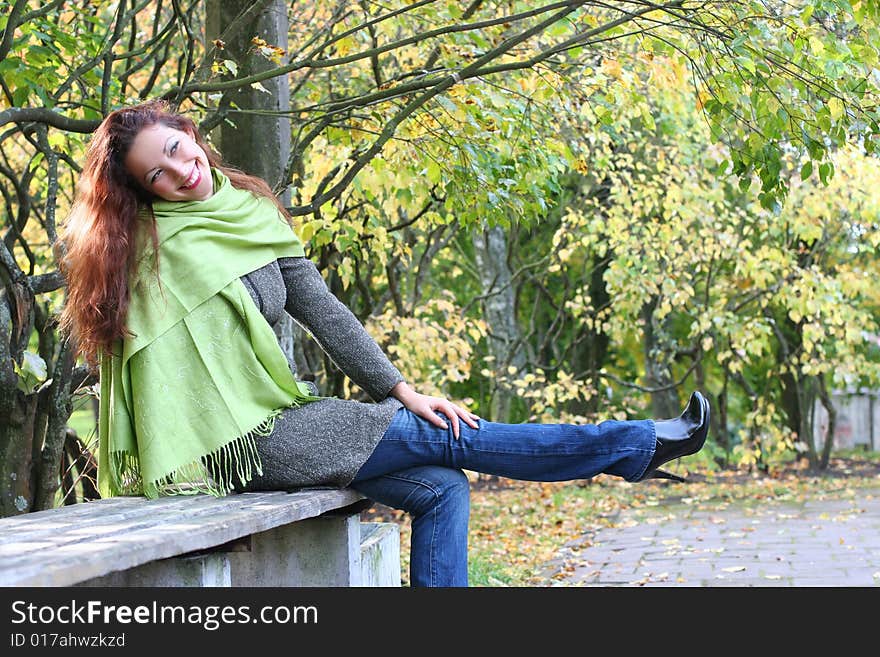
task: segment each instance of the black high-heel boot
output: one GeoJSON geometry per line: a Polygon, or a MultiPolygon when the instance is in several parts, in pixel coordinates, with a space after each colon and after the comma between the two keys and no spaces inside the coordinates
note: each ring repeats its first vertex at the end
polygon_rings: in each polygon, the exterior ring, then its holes
{"type": "Polygon", "coordinates": [[[657,468],[668,461],[698,452],[703,446],[708,435],[710,412],[708,400],[699,392],[693,391],[687,406],[678,418],[655,421],[657,443],[654,455],[641,478],[635,481],[642,481],[652,478],[668,479],[684,482],[684,478],[657,468]]]}

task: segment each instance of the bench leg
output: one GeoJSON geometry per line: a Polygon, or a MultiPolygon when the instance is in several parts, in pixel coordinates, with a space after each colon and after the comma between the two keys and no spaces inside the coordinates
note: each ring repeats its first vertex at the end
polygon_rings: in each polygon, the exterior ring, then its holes
{"type": "Polygon", "coordinates": [[[395,523],[379,522],[361,522],[361,581],[360,586],[369,587],[401,587],[400,545],[399,526],[395,523]]]}
{"type": "Polygon", "coordinates": [[[274,587],[281,586],[349,587],[361,585],[360,545],[360,529],[359,514],[334,516],[330,515],[305,520],[252,535],[250,552],[232,552],[225,555],[229,561],[232,586],[274,587]]]}

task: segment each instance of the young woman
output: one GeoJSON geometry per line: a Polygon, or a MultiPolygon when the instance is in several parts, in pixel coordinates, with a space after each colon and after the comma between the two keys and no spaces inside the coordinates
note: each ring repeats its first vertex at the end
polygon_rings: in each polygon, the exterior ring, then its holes
{"type": "Polygon", "coordinates": [[[634,482],[653,477],[674,477],[657,469],[665,462],[701,450],[708,432],[710,406],[696,391],[680,417],[667,420],[606,421],[596,425],[492,423],[445,399],[414,391],[351,312],[331,294],[291,227],[290,218],[264,181],[224,165],[190,120],[158,100],[110,112],[92,138],[73,207],[64,228],[65,257],[61,265],[69,288],[61,323],[90,367],[100,368],[99,485],[102,495],[136,494],[157,495],[204,491],[220,495],[230,492],[320,486],[350,486],[373,500],[412,513],[411,584],[415,586],[466,586],[469,483],[462,469],[525,480],[546,481],[585,479],[604,472],[634,482]],[[308,330],[344,373],[368,393],[375,404],[320,396],[313,384],[297,380],[295,364],[286,359],[272,328],[285,311],[308,330]]]}

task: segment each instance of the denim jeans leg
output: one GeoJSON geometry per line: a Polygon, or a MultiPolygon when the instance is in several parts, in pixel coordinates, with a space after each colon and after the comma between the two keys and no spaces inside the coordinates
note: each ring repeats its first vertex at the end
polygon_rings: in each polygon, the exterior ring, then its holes
{"type": "Polygon", "coordinates": [[[600,473],[615,475],[634,482],[643,474],[657,446],[654,420],[608,421],[593,425],[521,423],[507,424],[479,420],[477,429],[460,422],[460,438],[453,437],[451,421],[444,430],[403,407],[397,413],[370,457],[359,470],[357,477],[364,479],[420,465],[436,465],[531,481],[558,481],[590,478],[600,473]]]}
{"type": "Polygon", "coordinates": [[[467,549],[469,512],[469,479],[459,470],[437,466],[418,466],[368,479],[356,480],[350,486],[372,499],[388,506],[403,510],[412,515],[412,527],[410,561],[410,586],[415,587],[464,587],[468,586],[467,549]]]}

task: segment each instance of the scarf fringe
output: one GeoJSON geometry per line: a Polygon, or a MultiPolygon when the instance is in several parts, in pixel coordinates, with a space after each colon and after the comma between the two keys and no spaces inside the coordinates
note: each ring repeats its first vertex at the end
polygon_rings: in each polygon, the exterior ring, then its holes
{"type": "Polygon", "coordinates": [[[284,410],[278,408],[254,428],[195,461],[184,465],[168,474],[153,481],[143,482],[138,456],[122,450],[110,453],[110,465],[116,484],[123,495],[144,495],[148,498],[170,495],[192,495],[204,493],[219,497],[225,496],[233,490],[236,479],[243,485],[252,479],[263,474],[261,461],[256,444],[257,438],[271,435],[277,418],[284,410]]]}

